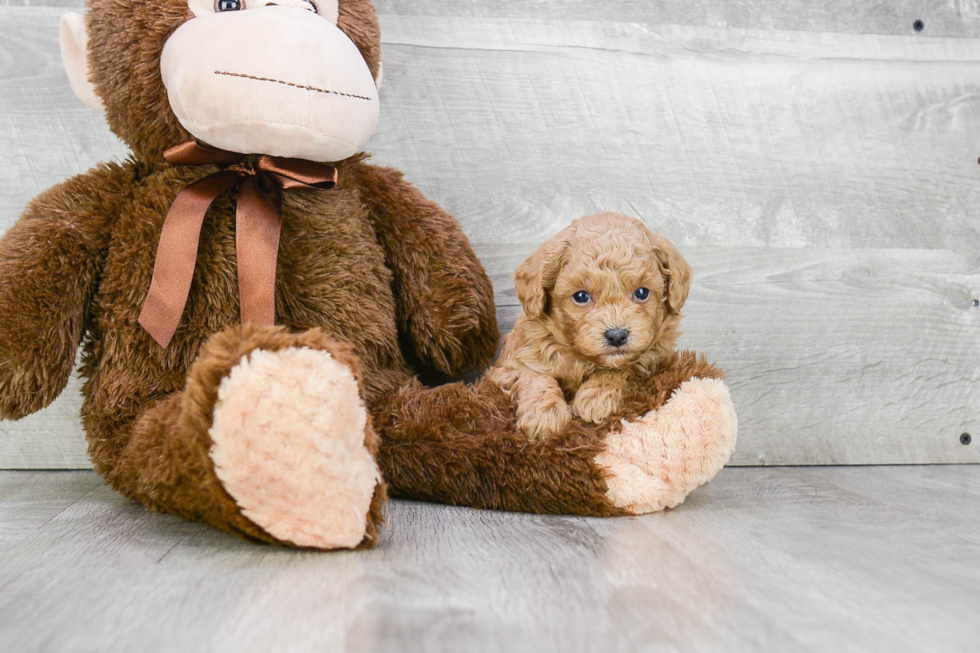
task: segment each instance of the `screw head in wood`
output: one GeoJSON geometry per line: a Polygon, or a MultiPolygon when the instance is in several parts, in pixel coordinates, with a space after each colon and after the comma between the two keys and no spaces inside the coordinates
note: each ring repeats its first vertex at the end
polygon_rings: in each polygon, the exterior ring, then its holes
{"type": "Polygon", "coordinates": [[[913,22],[913,27],[915,31],[920,32],[924,29],[924,23],[922,20],[918,19],[913,22]]]}
{"type": "Polygon", "coordinates": [[[971,434],[967,433],[962,433],[959,438],[962,445],[968,445],[972,443],[972,438],[971,434]]]}

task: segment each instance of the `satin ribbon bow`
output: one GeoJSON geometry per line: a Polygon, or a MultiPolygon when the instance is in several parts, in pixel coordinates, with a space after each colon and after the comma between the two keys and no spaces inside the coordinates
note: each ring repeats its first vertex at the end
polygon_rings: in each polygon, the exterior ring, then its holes
{"type": "Polygon", "coordinates": [[[185,308],[195,268],[201,229],[208,209],[219,194],[234,187],[238,190],[236,217],[236,242],[241,318],[242,324],[273,325],[275,318],[275,288],[276,266],[281,226],[281,194],[283,190],[303,187],[329,189],[336,185],[337,171],[334,166],[304,160],[263,156],[255,158],[216,149],[191,141],[168,149],[164,154],[166,161],[175,166],[215,165],[224,168],[188,185],[179,193],[167,214],[162,229],[150,287],[138,321],[159,345],[166,348],[174,335],[185,308]]]}

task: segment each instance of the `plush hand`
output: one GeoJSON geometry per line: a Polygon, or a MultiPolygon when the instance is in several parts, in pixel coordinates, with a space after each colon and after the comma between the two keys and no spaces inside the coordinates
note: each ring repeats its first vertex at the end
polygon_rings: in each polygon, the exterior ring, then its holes
{"type": "Polygon", "coordinates": [[[20,219],[0,238],[0,419],[19,419],[50,404],[64,389],[74,368],[76,352],[85,331],[89,303],[96,286],[105,254],[105,245],[110,233],[104,211],[127,196],[126,176],[113,174],[119,166],[105,166],[77,176],[50,189],[31,202],[20,219]]]}
{"type": "Polygon", "coordinates": [[[416,292],[419,299],[415,304],[416,308],[404,322],[415,346],[415,354],[422,363],[452,377],[483,367],[489,363],[496,351],[498,336],[492,290],[482,276],[482,270],[468,269],[462,263],[452,268],[442,267],[427,271],[416,292]]]}
{"type": "Polygon", "coordinates": [[[719,378],[691,378],[680,385],[664,405],[637,418],[623,422],[621,429],[612,430],[606,435],[602,451],[594,460],[606,473],[607,497],[619,508],[631,514],[643,514],[677,506],[684,500],[689,492],[711,479],[728,461],[735,447],[737,435],[737,418],[728,389],[719,378]]]}
{"type": "Polygon", "coordinates": [[[484,369],[495,356],[499,337],[491,282],[458,222],[404,179],[400,171],[360,163],[355,172],[360,176],[360,186],[368,191],[365,197],[379,242],[385,251],[386,261],[394,276],[393,283],[397,303],[396,310],[401,329],[407,334],[417,363],[451,377],[470,371],[484,369]]]}

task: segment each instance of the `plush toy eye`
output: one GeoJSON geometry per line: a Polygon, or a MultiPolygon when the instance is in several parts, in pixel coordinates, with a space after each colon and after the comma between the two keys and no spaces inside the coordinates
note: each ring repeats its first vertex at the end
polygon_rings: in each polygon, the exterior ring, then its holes
{"type": "Polygon", "coordinates": [[[580,290],[573,294],[572,298],[575,303],[581,305],[587,304],[591,300],[591,296],[588,292],[580,290]]]}
{"type": "Polygon", "coordinates": [[[310,5],[310,9],[311,9],[313,13],[318,14],[319,13],[317,5],[313,0],[304,0],[310,5]]]}
{"type": "Polygon", "coordinates": [[[644,287],[639,287],[633,294],[633,296],[637,301],[642,302],[646,301],[650,297],[650,290],[644,287]]]}
{"type": "Polygon", "coordinates": [[[216,12],[239,11],[245,8],[243,0],[215,0],[215,8],[216,12]]]}

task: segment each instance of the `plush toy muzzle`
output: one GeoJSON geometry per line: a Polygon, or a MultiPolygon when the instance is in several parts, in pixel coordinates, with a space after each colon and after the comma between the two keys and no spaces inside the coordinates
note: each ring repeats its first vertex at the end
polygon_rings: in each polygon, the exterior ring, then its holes
{"type": "MultiPolygon", "coordinates": [[[[160,57],[160,80],[177,123],[198,140],[219,149],[240,154],[256,154],[323,162],[339,162],[359,152],[374,132],[379,119],[378,76],[376,80],[360,49],[339,26],[338,0],[226,0],[191,0],[187,5],[191,17],[165,38],[160,57]]],[[[87,25],[81,14],[69,14],[62,18],[61,33],[62,56],[74,92],[87,104],[104,111],[103,87],[97,91],[89,73],[87,25]]],[[[167,148],[180,142],[163,142],[167,148]]],[[[128,143],[139,148],[143,143],[128,143]]]]}
{"type": "Polygon", "coordinates": [[[375,131],[379,115],[378,93],[373,76],[355,44],[330,20],[298,7],[273,5],[251,9],[199,15],[180,26],[164,45],[160,67],[171,107],[180,124],[197,139],[220,149],[246,154],[264,154],[323,162],[341,161],[357,153],[375,131]]]}

